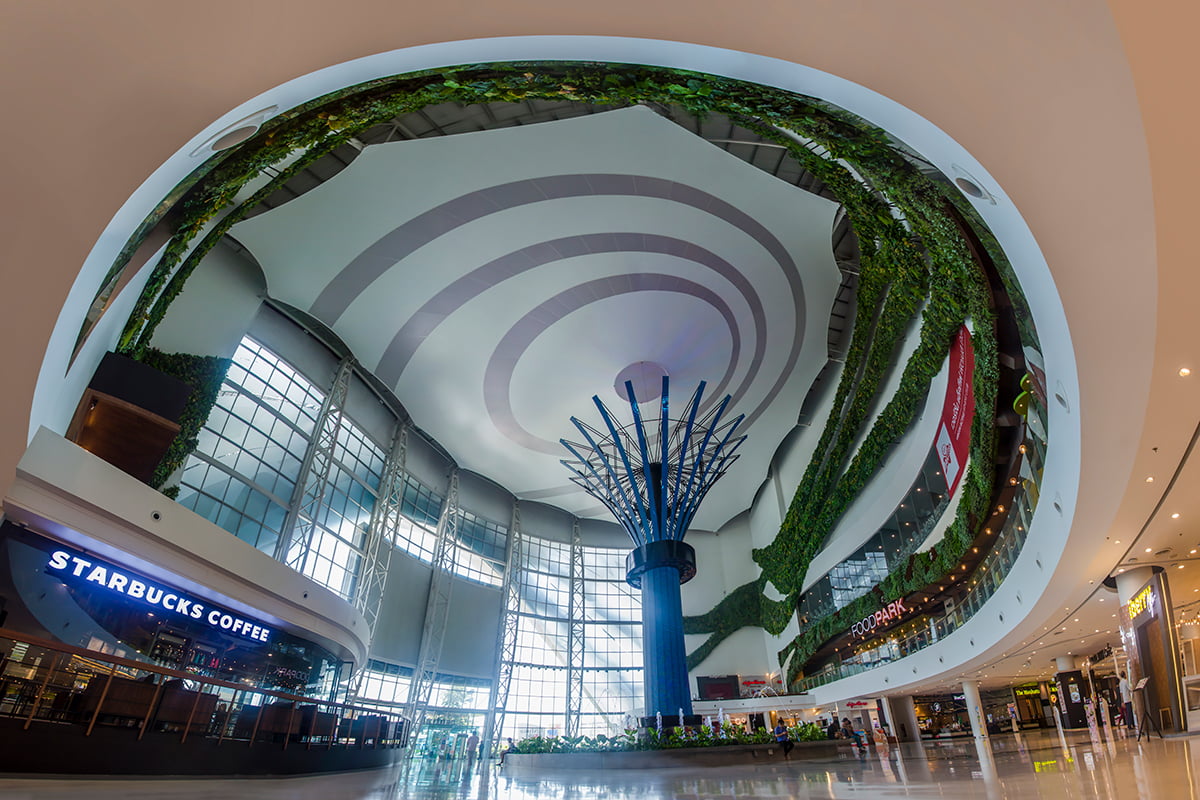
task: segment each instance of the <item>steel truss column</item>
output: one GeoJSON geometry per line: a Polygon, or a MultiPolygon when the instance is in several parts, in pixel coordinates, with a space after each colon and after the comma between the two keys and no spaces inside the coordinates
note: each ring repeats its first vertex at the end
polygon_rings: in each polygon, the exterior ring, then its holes
{"type": "Polygon", "coordinates": [[[489,695],[487,716],[485,721],[484,742],[488,752],[484,757],[490,755],[499,743],[503,727],[516,650],[521,596],[523,585],[523,549],[520,508],[519,501],[514,501],[506,549],[506,563],[501,595],[503,604],[498,626],[493,674],[494,678],[489,695]]]}
{"type": "Polygon", "coordinates": [[[409,693],[408,710],[411,721],[411,740],[415,742],[425,718],[437,672],[445,636],[454,581],[452,579],[459,521],[459,477],[457,467],[451,467],[449,486],[438,524],[432,563],[432,575],[418,660],[409,693]]]}
{"type": "Polygon", "coordinates": [[[573,523],[571,546],[568,609],[568,635],[567,704],[564,730],[568,736],[578,736],[583,694],[585,632],[584,615],[585,610],[583,556],[579,523],[577,519],[573,523]]]}
{"type": "Polygon", "coordinates": [[[369,637],[373,638],[385,589],[396,536],[400,525],[404,484],[408,423],[399,421],[394,430],[387,459],[384,465],[367,533],[353,605],[367,620],[369,637]]]}
{"type": "Polygon", "coordinates": [[[355,360],[347,358],[340,363],[314,426],[314,434],[306,451],[297,482],[276,548],[275,559],[304,574],[315,531],[316,521],[325,497],[333,461],[333,457],[343,418],[343,409],[355,360]]]}

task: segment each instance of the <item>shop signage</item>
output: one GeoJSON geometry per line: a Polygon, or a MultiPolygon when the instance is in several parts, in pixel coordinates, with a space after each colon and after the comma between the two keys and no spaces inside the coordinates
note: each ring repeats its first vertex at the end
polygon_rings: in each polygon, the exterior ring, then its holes
{"type": "Polygon", "coordinates": [[[1127,607],[1129,618],[1132,620],[1136,619],[1139,615],[1151,608],[1154,597],[1153,591],[1151,586],[1147,585],[1136,594],[1130,601],[1127,607]]]}
{"type": "Polygon", "coordinates": [[[1015,687],[1014,692],[1017,697],[1041,697],[1041,692],[1040,687],[1035,685],[1031,686],[1021,686],[1015,687]]]}
{"type": "Polygon", "coordinates": [[[269,642],[270,628],[231,613],[221,608],[205,604],[184,593],[153,583],[90,555],[59,549],[49,553],[46,568],[48,573],[80,584],[102,588],[183,617],[202,621],[214,628],[260,642],[269,642]]]}
{"type": "Polygon", "coordinates": [[[850,630],[851,634],[857,636],[865,636],[881,624],[895,620],[907,611],[903,604],[903,599],[893,602],[861,620],[853,624],[850,630]]]}
{"type": "Polygon", "coordinates": [[[935,446],[949,495],[954,495],[968,457],[972,421],[975,410],[973,386],[974,354],[969,330],[962,325],[948,355],[948,372],[949,378],[941,417],[935,442],[935,446]]]}
{"type": "Polygon", "coordinates": [[[871,704],[867,701],[850,701],[843,704],[848,708],[860,708],[869,706],[871,704]]]}

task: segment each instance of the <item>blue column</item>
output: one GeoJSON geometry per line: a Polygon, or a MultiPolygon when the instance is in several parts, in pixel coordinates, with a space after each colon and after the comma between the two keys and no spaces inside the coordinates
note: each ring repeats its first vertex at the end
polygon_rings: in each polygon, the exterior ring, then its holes
{"type": "Polygon", "coordinates": [[[646,715],[651,716],[660,711],[664,715],[676,715],[681,708],[686,715],[692,714],[692,704],[684,641],[679,569],[672,565],[649,569],[640,575],[642,591],[644,682],[646,715]]]}

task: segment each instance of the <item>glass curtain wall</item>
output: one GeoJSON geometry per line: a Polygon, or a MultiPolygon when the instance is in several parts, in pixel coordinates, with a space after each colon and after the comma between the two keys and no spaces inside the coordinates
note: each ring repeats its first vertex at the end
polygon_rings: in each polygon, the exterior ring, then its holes
{"type": "MultiPolygon", "coordinates": [[[[246,336],[238,348],[216,404],[182,473],[178,501],[261,551],[276,557],[280,541],[292,535],[283,528],[308,479],[301,471],[334,378],[332,369],[321,381],[303,373],[256,340],[246,336]]],[[[503,735],[515,737],[562,732],[567,705],[571,544],[527,536],[522,552],[520,625],[503,735]]],[[[626,715],[639,715],[643,701],[640,596],[624,581],[626,549],[582,547],[584,603],[574,611],[584,630],[584,649],[577,662],[583,672],[579,733],[618,733],[626,726],[626,715]]],[[[347,599],[352,599],[361,565],[362,553],[387,456],[386,448],[343,413],[323,498],[303,560],[295,559],[304,574],[347,599]]],[[[457,577],[496,587],[503,585],[508,527],[462,508],[459,512],[452,570],[457,577]]],[[[432,562],[445,487],[431,487],[404,473],[400,521],[391,535],[395,548],[423,562],[432,562]]],[[[481,731],[490,681],[440,676],[430,701],[432,730],[471,727],[481,731]]],[[[359,693],[361,700],[391,706],[406,700],[412,668],[372,659],[359,693]]]]}
{"type": "MultiPolygon", "coordinates": [[[[520,585],[521,602],[512,672],[501,739],[562,734],[568,705],[568,632],[571,621],[569,598],[571,544],[527,537],[523,543],[520,585]]],[[[617,734],[627,726],[627,716],[640,715],[643,702],[642,640],[640,595],[625,582],[625,549],[583,547],[584,605],[579,611],[584,628],[582,692],[578,733],[582,735],[617,734]]]]}
{"type": "Polygon", "coordinates": [[[198,439],[198,445],[185,464],[177,501],[259,549],[273,556],[299,477],[303,460],[325,397],[324,391],[252,339],[245,338],[238,347],[214,407],[198,439]]]}
{"type": "MultiPolygon", "coordinates": [[[[291,533],[281,530],[305,477],[300,474],[329,387],[319,386],[250,336],[241,341],[215,405],[182,474],[178,502],[274,557],[280,537],[291,533]]],[[[364,539],[376,499],[386,452],[347,417],[342,417],[323,502],[314,520],[313,535],[299,563],[304,574],[346,599],[352,597],[364,539]]]]}
{"type": "MultiPolygon", "coordinates": [[[[289,511],[306,476],[300,474],[329,386],[319,385],[252,338],[243,338],[196,448],[184,466],[177,501],[262,551],[275,557],[289,511]]],[[[385,446],[370,437],[343,413],[323,498],[305,554],[287,554],[305,575],[347,599],[352,597],[387,454],[385,446]]],[[[453,570],[459,577],[498,587],[503,579],[507,526],[462,510],[460,514],[453,570]]],[[[438,520],[444,500],[442,493],[405,475],[400,526],[392,535],[400,549],[426,563],[432,562],[438,520]]]]}

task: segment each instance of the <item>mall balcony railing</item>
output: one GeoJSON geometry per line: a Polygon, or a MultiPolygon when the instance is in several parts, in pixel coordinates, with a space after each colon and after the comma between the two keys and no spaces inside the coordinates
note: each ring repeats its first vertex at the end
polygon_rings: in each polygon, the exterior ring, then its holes
{"type": "Polygon", "coordinates": [[[19,729],[27,731],[36,724],[71,725],[89,737],[98,726],[128,730],[132,741],[141,741],[148,731],[178,734],[180,743],[202,737],[223,745],[319,748],[324,749],[404,748],[408,732],[407,720],[399,714],[260,688],[163,667],[0,629],[0,718],[23,721],[19,729]]]}
{"type": "Polygon", "coordinates": [[[897,635],[866,648],[797,682],[797,691],[805,691],[885,665],[930,646],[958,629],[974,616],[995,593],[1011,570],[1026,540],[1038,497],[1037,484],[1041,466],[1040,454],[1032,451],[1033,440],[1027,440],[1024,452],[1032,463],[1032,474],[1017,486],[991,548],[968,583],[968,589],[959,602],[939,615],[929,615],[923,625],[910,626],[908,635],[897,635]]]}

